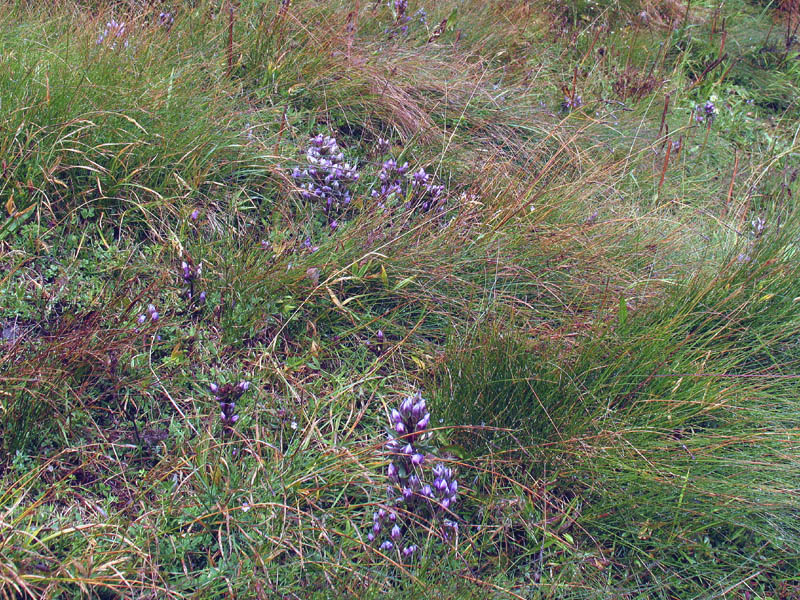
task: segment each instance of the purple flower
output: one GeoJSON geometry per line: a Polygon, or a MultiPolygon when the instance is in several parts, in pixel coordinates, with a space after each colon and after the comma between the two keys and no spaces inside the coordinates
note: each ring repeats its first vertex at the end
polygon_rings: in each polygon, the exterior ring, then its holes
{"type": "Polygon", "coordinates": [[[388,541],[384,541],[380,546],[381,551],[388,551],[392,550],[393,546],[393,544],[391,541],[387,540],[388,541]]]}
{"type": "Polygon", "coordinates": [[[198,209],[194,209],[190,215],[190,219],[191,221],[195,221],[198,219],[199,215],[200,214],[198,209]]]}
{"type": "Polygon", "coordinates": [[[390,535],[391,539],[396,541],[401,538],[402,535],[400,527],[398,525],[394,525],[391,531],[390,535]]]}
{"type": "Polygon", "coordinates": [[[417,467],[423,464],[424,460],[424,456],[419,453],[415,453],[412,457],[411,461],[413,465],[417,467]]]}
{"type": "Polygon", "coordinates": [[[145,314],[141,314],[137,319],[137,320],[139,324],[143,324],[144,323],[146,319],[146,315],[145,314]]]}

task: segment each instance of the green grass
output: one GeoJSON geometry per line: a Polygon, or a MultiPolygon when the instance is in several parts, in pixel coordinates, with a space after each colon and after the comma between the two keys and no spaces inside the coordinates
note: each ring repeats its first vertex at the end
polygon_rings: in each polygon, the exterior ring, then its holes
{"type": "Polygon", "coordinates": [[[0,536],[0,598],[73,598],[793,598],[800,592],[798,369],[800,353],[797,193],[798,46],[785,38],[786,14],[762,3],[614,3],[448,0],[410,3],[408,34],[399,31],[389,3],[247,1],[233,4],[203,0],[151,8],[135,2],[0,3],[0,536]],[[417,389],[430,401],[433,455],[457,471],[461,499],[453,508],[459,535],[445,540],[438,525],[419,517],[403,536],[420,547],[413,562],[379,550],[366,539],[374,511],[386,505],[386,429],[391,408],[417,389]],[[333,135],[361,175],[335,230],[317,202],[301,199],[290,174],[317,133],[333,135]],[[448,198],[441,214],[381,209],[372,197],[385,156],[375,150],[379,137],[391,140],[390,156],[431,173],[448,198]],[[233,431],[224,432],[209,384],[249,380],[233,431]],[[112,17],[127,23],[127,45],[95,42],[112,17]],[[185,259],[204,266],[191,300],[181,274],[185,259]],[[712,98],[719,112],[712,124],[695,122],[693,110],[712,98]],[[564,94],[583,97],[579,110],[564,109],[564,94]],[[175,13],[171,29],[158,24],[161,10],[175,13]]]}

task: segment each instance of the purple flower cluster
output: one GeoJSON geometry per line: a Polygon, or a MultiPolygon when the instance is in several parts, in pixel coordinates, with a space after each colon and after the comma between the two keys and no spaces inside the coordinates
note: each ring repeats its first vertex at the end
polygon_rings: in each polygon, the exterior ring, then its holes
{"type": "Polygon", "coordinates": [[[383,164],[379,174],[380,188],[372,190],[371,195],[384,209],[386,201],[394,197],[405,199],[405,207],[410,210],[419,210],[423,212],[427,212],[434,209],[440,212],[444,210],[445,199],[444,186],[433,184],[431,175],[421,168],[411,174],[408,161],[399,166],[394,159],[388,159],[383,164]]]}
{"type": "Polygon", "coordinates": [[[441,521],[441,534],[446,539],[459,530],[456,522],[446,518],[457,499],[458,483],[451,469],[442,464],[437,464],[426,473],[425,465],[429,465],[432,449],[427,445],[432,433],[428,431],[431,418],[424,399],[418,394],[404,399],[399,407],[391,411],[389,438],[386,448],[392,459],[386,471],[390,484],[386,491],[389,501],[388,509],[381,508],[373,514],[373,523],[366,537],[370,543],[376,542],[388,531],[388,538],[380,542],[379,547],[382,551],[389,551],[395,548],[407,560],[419,549],[412,543],[402,543],[404,537],[410,537],[413,523],[421,519],[429,521],[441,521]],[[433,477],[430,483],[425,480],[429,477],[433,477]]]}
{"type": "MultiPolygon", "coordinates": [[[[195,281],[200,279],[202,272],[202,261],[195,266],[189,258],[189,261],[182,261],[181,268],[181,274],[183,279],[183,283],[188,286],[186,293],[189,300],[194,299],[195,285],[195,281]]],[[[206,292],[201,292],[198,297],[198,301],[201,303],[205,302],[206,296],[206,292]]]]}
{"type": "Polygon", "coordinates": [[[753,236],[757,238],[762,236],[765,230],[767,225],[765,219],[759,216],[752,220],[751,223],[753,236]]]}
{"type": "Polygon", "coordinates": [[[317,199],[322,201],[325,214],[331,219],[336,214],[347,209],[351,201],[351,185],[357,181],[359,177],[356,167],[344,162],[344,156],[335,139],[329,136],[324,136],[320,134],[310,139],[306,155],[307,166],[303,169],[295,168],[291,174],[299,186],[301,196],[306,199],[317,199]]]}
{"type": "Polygon", "coordinates": [[[409,170],[409,165],[407,161],[402,165],[398,165],[394,159],[388,159],[383,164],[379,173],[380,189],[372,189],[371,196],[380,203],[394,195],[403,195],[404,185],[404,178],[409,170]]]}
{"type": "Polygon", "coordinates": [[[407,15],[408,7],[408,0],[394,0],[394,3],[390,2],[390,7],[393,6],[395,19],[394,26],[385,30],[389,37],[393,37],[398,32],[403,34],[407,34],[409,29],[409,25],[415,16],[420,24],[426,24],[427,14],[424,9],[419,9],[413,16],[407,15]]]}
{"type": "Polygon", "coordinates": [[[702,106],[698,105],[695,109],[695,119],[697,123],[702,123],[706,120],[710,126],[711,125],[718,113],[715,104],[710,99],[702,106]]]}
{"type": "Polygon", "coordinates": [[[112,49],[116,49],[118,41],[122,41],[125,48],[127,48],[129,44],[127,37],[126,24],[125,22],[118,22],[113,18],[108,22],[107,22],[105,30],[101,32],[96,41],[97,45],[102,45],[106,40],[110,40],[110,46],[112,49]]]}
{"type": "Polygon", "coordinates": [[[174,23],[174,15],[170,12],[163,12],[163,11],[159,13],[158,22],[160,26],[165,28],[169,31],[174,23]]]}
{"type": "Polygon", "coordinates": [[[137,319],[137,322],[141,325],[145,323],[148,318],[153,322],[157,322],[160,316],[153,304],[148,304],[146,314],[140,314],[137,319]]]}
{"type": "Polygon", "coordinates": [[[391,148],[391,144],[390,140],[380,137],[379,137],[376,144],[375,149],[376,153],[380,156],[388,154],[391,148]]]}
{"type": "Polygon", "coordinates": [[[181,266],[184,283],[189,284],[193,282],[201,276],[202,270],[202,262],[195,266],[185,261],[183,261],[181,266]]]}
{"type": "Polygon", "coordinates": [[[210,390],[215,396],[220,406],[220,419],[223,424],[225,431],[229,431],[240,417],[235,413],[236,401],[249,389],[250,383],[246,381],[241,381],[237,384],[228,384],[218,385],[215,383],[210,383],[210,390]]]}
{"type": "Polygon", "coordinates": [[[375,337],[376,341],[374,344],[367,342],[367,348],[371,351],[378,356],[380,356],[386,351],[385,342],[386,341],[384,332],[382,330],[378,330],[375,337]]]}
{"type": "Polygon", "coordinates": [[[565,96],[564,102],[562,103],[562,107],[565,111],[569,112],[577,109],[583,106],[583,100],[581,95],[565,96]]]}

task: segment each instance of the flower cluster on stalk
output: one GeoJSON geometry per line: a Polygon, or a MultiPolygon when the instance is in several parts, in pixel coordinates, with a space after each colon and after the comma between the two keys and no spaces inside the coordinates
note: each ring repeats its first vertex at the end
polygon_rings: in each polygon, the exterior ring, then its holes
{"type": "Polygon", "coordinates": [[[709,126],[712,124],[718,113],[716,106],[712,100],[708,100],[702,105],[697,106],[695,109],[695,120],[699,123],[707,122],[709,126]]]}
{"type": "Polygon", "coordinates": [[[156,322],[159,320],[160,316],[158,312],[153,304],[148,304],[146,311],[146,314],[140,314],[137,319],[138,324],[143,325],[149,318],[152,322],[156,322]]]}
{"type": "Polygon", "coordinates": [[[410,559],[419,548],[413,542],[415,525],[429,523],[438,527],[442,538],[449,539],[458,532],[458,524],[449,518],[458,496],[458,483],[451,468],[439,463],[430,468],[434,450],[430,445],[431,433],[428,429],[431,417],[421,393],[404,399],[399,406],[391,411],[389,437],[386,448],[391,460],[387,468],[387,506],[374,512],[371,526],[366,539],[371,543],[377,544],[380,550],[386,552],[395,551],[404,559],[410,559]]]}
{"type": "Polygon", "coordinates": [[[390,38],[399,33],[404,35],[408,33],[409,29],[409,25],[415,16],[419,24],[426,25],[427,14],[425,10],[421,8],[412,16],[408,14],[408,0],[390,0],[389,5],[393,10],[395,21],[392,27],[386,28],[385,33],[389,34],[390,38]]]}
{"type": "Polygon", "coordinates": [[[110,42],[110,46],[112,49],[116,49],[118,41],[122,41],[123,47],[127,48],[129,44],[127,37],[126,22],[119,22],[112,18],[109,22],[107,22],[105,30],[101,32],[96,41],[97,45],[103,45],[108,39],[110,42]]]}
{"type": "Polygon", "coordinates": [[[171,12],[167,12],[161,11],[158,16],[158,21],[159,25],[169,31],[174,23],[174,16],[171,12]]]}
{"type": "MultiPolygon", "coordinates": [[[[378,175],[380,186],[376,189],[372,189],[371,196],[382,208],[386,208],[387,201],[394,198],[398,198],[404,201],[406,209],[427,212],[433,210],[440,212],[444,211],[446,198],[444,192],[444,186],[433,183],[432,176],[426,172],[424,168],[411,172],[407,161],[400,165],[394,160],[390,158],[383,162],[382,167],[378,175]]],[[[378,149],[382,147],[380,139],[378,149]]]]}
{"type": "Polygon", "coordinates": [[[210,389],[219,403],[220,409],[220,419],[227,434],[240,417],[236,413],[236,403],[249,388],[250,382],[242,380],[237,384],[227,384],[219,385],[215,383],[210,383],[210,389]]]}
{"type": "Polygon", "coordinates": [[[581,95],[566,95],[563,103],[562,104],[562,108],[567,112],[580,108],[584,103],[581,95]]]}
{"type": "MultiPolygon", "coordinates": [[[[200,262],[195,266],[190,258],[187,257],[187,260],[181,262],[181,274],[183,279],[183,283],[189,288],[186,291],[187,298],[191,301],[195,298],[194,294],[195,290],[195,282],[200,279],[202,272],[202,262],[200,262]]],[[[201,292],[197,299],[199,303],[205,302],[206,296],[206,292],[201,292]]]]}
{"type": "Polygon", "coordinates": [[[298,167],[293,170],[292,175],[300,189],[300,193],[303,198],[320,202],[325,213],[330,221],[334,220],[336,215],[346,210],[352,200],[351,187],[359,178],[356,167],[345,162],[343,153],[334,138],[320,134],[310,139],[308,148],[306,152],[306,166],[302,169],[298,167]]]}

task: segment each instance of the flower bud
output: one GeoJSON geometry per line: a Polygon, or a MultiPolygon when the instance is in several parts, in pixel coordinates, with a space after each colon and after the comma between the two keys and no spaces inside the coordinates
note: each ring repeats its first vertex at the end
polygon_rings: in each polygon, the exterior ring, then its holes
{"type": "Polygon", "coordinates": [[[415,453],[412,457],[411,461],[414,466],[419,466],[423,464],[424,460],[424,456],[419,453],[415,453]]]}
{"type": "Polygon", "coordinates": [[[421,420],[417,423],[416,428],[419,431],[425,430],[428,426],[430,421],[430,413],[426,413],[421,420]]]}
{"type": "Polygon", "coordinates": [[[411,412],[413,405],[412,398],[406,398],[403,402],[400,407],[400,411],[403,416],[408,416],[411,412]]]}
{"type": "Polygon", "coordinates": [[[394,525],[394,526],[391,531],[390,536],[393,540],[397,541],[402,535],[400,528],[398,525],[394,525]]]}

